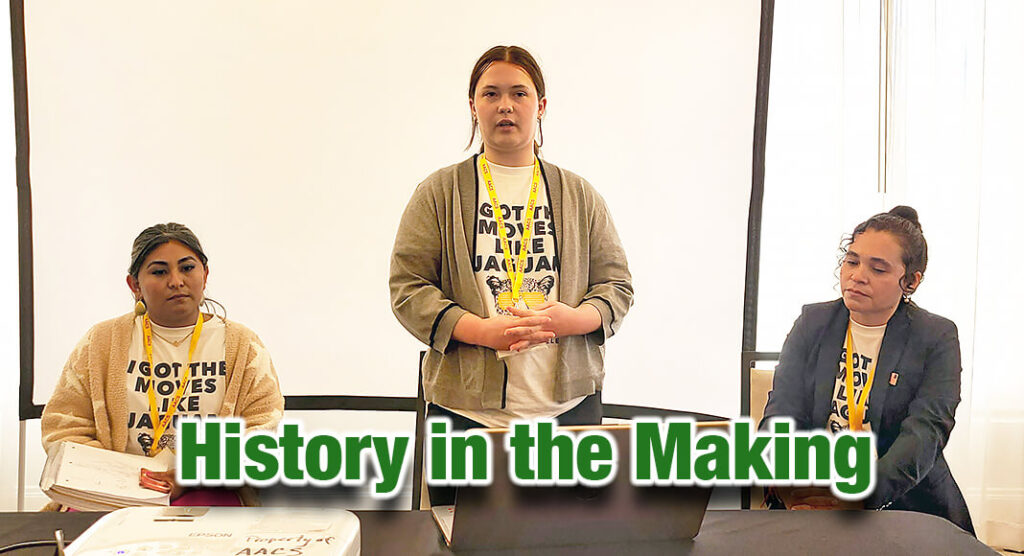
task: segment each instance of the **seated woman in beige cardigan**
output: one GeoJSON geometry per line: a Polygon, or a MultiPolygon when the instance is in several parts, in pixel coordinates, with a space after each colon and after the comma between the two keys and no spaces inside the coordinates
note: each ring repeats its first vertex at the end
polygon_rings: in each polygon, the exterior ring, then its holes
{"type": "MultiPolygon", "coordinates": [[[[284,402],[270,355],[254,332],[240,324],[201,310],[212,300],[204,297],[209,270],[206,257],[196,236],[182,224],[170,223],[147,227],[134,241],[127,283],[136,300],[135,311],[94,325],[73,350],[41,418],[42,442],[45,449],[65,440],[122,452],[151,456],[175,447],[175,423],[178,416],[242,417],[248,429],[274,428],[282,417],[284,402]]],[[[149,474],[171,487],[172,505],[250,505],[257,502],[251,489],[186,491],[175,484],[173,472],[149,474]]]]}

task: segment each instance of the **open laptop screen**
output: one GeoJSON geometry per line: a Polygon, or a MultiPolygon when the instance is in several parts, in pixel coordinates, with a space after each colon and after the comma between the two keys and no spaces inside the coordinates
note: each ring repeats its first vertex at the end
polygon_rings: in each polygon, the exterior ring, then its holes
{"type": "MultiPolygon", "coordinates": [[[[693,487],[635,487],[630,483],[629,427],[614,425],[597,427],[568,427],[567,430],[599,429],[608,432],[618,446],[618,471],[610,483],[603,487],[593,488],[582,486],[517,486],[508,476],[508,453],[504,450],[506,429],[487,429],[492,436],[493,483],[487,487],[459,487],[450,543],[456,549],[504,549],[540,546],[556,546],[648,540],[691,539],[698,533],[711,493],[711,488],[693,487]]],[[[452,512],[447,508],[436,508],[436,515],[452,512]]]]}

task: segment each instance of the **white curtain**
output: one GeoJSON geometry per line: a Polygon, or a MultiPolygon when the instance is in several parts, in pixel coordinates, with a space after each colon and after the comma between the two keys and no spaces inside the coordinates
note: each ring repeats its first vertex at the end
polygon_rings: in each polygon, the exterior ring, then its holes
{"type": "Polygon", "coordinates": [[[1024,185],[1018,162],[1024,144],[1019,135],[1024,122],[1020,57],[1024,50],[1020,26],[1024,21],[1024,6],[1014,0],[994,0],[965,2],[946,0],[894,0],[890,13],[889,103],[886,150],[886,206],[905,203],[919,208],[930,248],[930,263],[919,297],[922,305],[953,319],[959,327],[964,366],[962,402],[957,415],[957,427],[945,453],[968,502],[979,537],[994,546],[1024,550],[1024,379],[1014,348],[1024,327],[1010,312],[1008,298],[1024,264],[1012,252],[1014,241],[1024,229],[1018,214],[1024,185]]]}

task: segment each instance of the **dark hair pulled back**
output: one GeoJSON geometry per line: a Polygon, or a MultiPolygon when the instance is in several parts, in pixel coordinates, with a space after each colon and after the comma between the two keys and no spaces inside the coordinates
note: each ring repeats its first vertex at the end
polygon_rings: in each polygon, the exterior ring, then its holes
{"type": "Polygon", "coordinates": [[[131,276],[137,279],[143,263],[148,255],[158,247],[171,241],[177,241],[196,253],[204,267],[207,266],[208,258],[203,251],[197,236],[188,228],[181,224],[172,222],[164,224],[156,224],[145,229],[134,239],[131,255],[131,260],[128,272],[131,276]]]}
{"type": "Polygon", "coordinates": [[[912,294],[916,286],[910,287],[914,282],[914,275],[919,272],[923,275],[927,267],[928,257],[927,243],[923,234],[917,211],[912,207],[901,205],[892,208],[889,212],[876,214],[855,227],[852,233],[843,240],[840,248],[841,254],[845,257],[849,247],[857,236],[869,230],[888,232],[895,237],[902,250],[902,262],[905,268],[905,273],[900,279],[900,284],[906,296],[912,294]]]}

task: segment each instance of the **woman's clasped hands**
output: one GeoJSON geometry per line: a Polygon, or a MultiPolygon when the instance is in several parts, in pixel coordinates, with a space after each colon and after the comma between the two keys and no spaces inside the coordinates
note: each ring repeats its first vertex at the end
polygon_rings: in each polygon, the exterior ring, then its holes
{"type": "Polygon", "coordinates": [[[481,318],[469,313],[457,322],[454,337],[461,341],[498,350],[521,351],[536,345],[547,343],[553,338],[584,334],[594,331],[601,325],[601,317],[599,311],[590,304],[583,303],[577,309],[560,302],[545,302],[532,309],[509,308],[512,315],[499,315],[487,318],[481,318]]]}
{"type": "Polygon", "coordinates": [[[513,351],[526,350],[534,345],[547,342],[553,338],[586,334],[595,330],[601,325],[601,316],[597,309],[588,303],[584,303],[574,309],[563,303],[555,301],[543,303],[532,309],[521,309],[514,307],[509,309],[521,323],[505,330],[505,335],[518,339],[508,348],[513,351]],[[548,319],[536,325],[527,324],[532,319],[548,319]]]}

